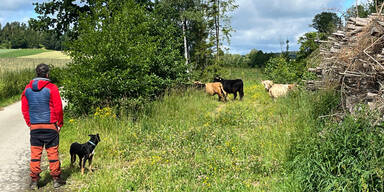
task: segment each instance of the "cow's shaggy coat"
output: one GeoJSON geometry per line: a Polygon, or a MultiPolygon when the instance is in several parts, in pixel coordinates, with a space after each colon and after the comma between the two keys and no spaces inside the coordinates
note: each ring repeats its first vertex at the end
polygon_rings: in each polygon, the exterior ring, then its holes
{"type": "Polygon", "coordinates": [[[292,89],[297,85],[293,84],[274,84],[272,81],[268,80],[264,80],[266,81],[262,81],[262,83],[267,91],[268,91],[269,95],[273,98],[277,98],[283,96],[285,96],[288,92],[288,91],[292,89]]]}

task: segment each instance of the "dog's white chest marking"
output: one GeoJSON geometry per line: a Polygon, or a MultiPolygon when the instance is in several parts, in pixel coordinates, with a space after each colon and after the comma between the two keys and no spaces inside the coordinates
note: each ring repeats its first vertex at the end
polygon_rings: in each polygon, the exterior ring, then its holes
{"type": "Polygon", "coordinates": [[[94,150],[88,155],[91,156],[95,154],[95,150],[94,150]]]}

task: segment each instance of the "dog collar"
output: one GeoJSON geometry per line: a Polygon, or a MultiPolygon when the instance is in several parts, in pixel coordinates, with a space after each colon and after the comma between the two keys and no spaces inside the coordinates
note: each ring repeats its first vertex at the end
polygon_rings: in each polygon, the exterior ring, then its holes
{"type": "Polygon", "coordinates": [[[96,144],[91,141],[88,141],[91,145],[96,146],[96,144]]]}

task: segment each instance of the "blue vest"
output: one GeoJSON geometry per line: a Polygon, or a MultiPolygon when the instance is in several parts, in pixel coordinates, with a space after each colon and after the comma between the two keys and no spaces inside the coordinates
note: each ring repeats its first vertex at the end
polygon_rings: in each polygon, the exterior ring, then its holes
{"type": "MultiPolygon", "coordinates": [[[[50,122],[50,115],[51,114],[50,107],[50,89],[49,89],[44,86],[39,89],[38,87],[38,83],[40,80],[49,81],[48,79],[42,78],[35,78],[32,84],[32,88],[30,88],[26,89],[25,94],[26,97],[28,101],[30,120],[31,124],[49,124],[50,122]]],[[[46,85],[49,84],[48,82],[46,85]]]]}

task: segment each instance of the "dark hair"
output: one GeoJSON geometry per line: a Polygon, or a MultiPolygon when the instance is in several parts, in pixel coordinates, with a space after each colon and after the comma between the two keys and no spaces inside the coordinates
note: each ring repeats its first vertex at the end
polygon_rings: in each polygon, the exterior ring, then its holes
{"type": "Polygon", "coordinates": [[[48,73],[49,73],[49,66],[46,64],[42,63],[38,65],[37,65],[36,69],[36,73],[37,77],[39,77],[46,78],[48,73]]]}

